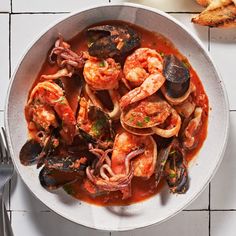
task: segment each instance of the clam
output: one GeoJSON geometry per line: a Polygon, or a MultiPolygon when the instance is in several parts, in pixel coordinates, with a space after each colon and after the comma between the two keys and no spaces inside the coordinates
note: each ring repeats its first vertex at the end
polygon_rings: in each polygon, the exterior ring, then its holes
{"type": "Polygon", "coordinates": [[[139,135],[149,135],[156,134],[163,137],[168,138],[177,135],[181,125],[181,119],[175,110],[165,101],[156,95],[152,95],[138,103],[132,104],[122,112],[121,117],[121,123],[124,129],[134,134],[139,135]]]}

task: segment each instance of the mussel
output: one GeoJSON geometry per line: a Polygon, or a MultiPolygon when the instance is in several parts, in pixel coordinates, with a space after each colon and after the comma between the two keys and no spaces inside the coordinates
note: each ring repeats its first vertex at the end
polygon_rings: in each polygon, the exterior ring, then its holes
{"type": "Polygon", "coordinates": [[[65,173],[58,170],[46,168],[47,167],[43,167],[40,172],[39,175],[39,179],[41,184],[45,189],[50,190],[54,190],[58,188],[62,187],[67,184],[77,181],[80,177],[81,179],[81,174],[78,172],[65,172],[65,173]]]}
{"type": "Polygon", "coordinates": [[[181,61],[175,56],[171,54],[164,57],[164,70],[163,72],[166,79],[165,85],[166,91],[169,96],[173,98],[177,98],[182,96],[188,91],[190,84],[190,74],[188,69],[182,61],[181,61]]]}
{"type": "Polygon", "coordinates": [[[39,159],[40,157],[40,153],[41,153],[43,148],[42,148],[40,144],[34,140],[30,139],[32,140],[28,140],[23,146],[20,152],[19,158],[20,157],[21,164],[26,165],[26,166],[35,164],[39,159]]]}
{"type": "Polygon", "coordinates": [[[87,29],[87,32],[89,40],[89,47],[88,51],[90,55],[100,58],[117,57],[124,56],[124,55],[140,45],[140,38],[138,34],[131,28],[127,26],[123,25],[101,25],[103,26],[98,26],[87,29]]]}
{"type": "Polygon", "coordinates": [[[37,168],[41,167],[44,163],[44,159],[48,156],[50,156],[55,151],[57,146],[59,142],[55,135],[56,134],[51,134],[46,140],[44,146],[38,142],[33,139],[28,140],[23,146],[20,151],[20,155],[19,155],[21,163],[24,165],[28,166],[29,165],[37,164],[37,168]]]}
{"type": "Polygon", "coordinates": [[[47,189],[50,190],[56,189],[65,185],[76,181],[85,175],[85,170],[87,166],[91,164],[95,156],[87,150],[81,150],[80,154],[75,152],[73,154],[61,155],[53,155],[46,158],[44,163],[45,163],[44,167],[40,170],[39,179],[42,186],[47,189]]]}
{"type": "Polygon", "coordinates": [[[114,138],[114,133],[112,125],[112,122],[109,116],[99,108],[95,106],[92,105],[88,107],[87,120],[81,120],[78,124],[79,128],[79,132],[82,137],[90,143],[96,144],[101,148],[105,148],[105,149],[111,146],[113,142],[114,138]],[[90,127],[89,129],[86,127],[90,127]]]}
{"type": "Polygon", "coordinates": [[[182,148],[181,147],[179,142],[177,139],[173,139],[173,140],[167,147],[160,150],[156,166],[156,170],[155,175],[157,185],[158,184],[162,176],[165,178],[169,187],[171,192],[174,193],[182,194],[186,192],[188,190],[189,186],[189,181],[187,169],[187,165],[185,159],[185,155],[182,148]]]}

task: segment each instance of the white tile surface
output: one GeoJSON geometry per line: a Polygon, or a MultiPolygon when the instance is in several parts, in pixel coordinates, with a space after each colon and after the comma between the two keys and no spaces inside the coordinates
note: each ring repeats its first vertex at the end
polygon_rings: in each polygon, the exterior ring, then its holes
{"type": "Polygon", "coordinates": [[[152,226],[150,227],[137,230],[124,232],[120,233],[112,233],[112,236],[141,236],[145,235],[152,236],[176,236],[208,236],[208,223],[209,215],[207,211],[201,211],[197,212],[182,212],[175,217],[170,220],[159,225],[152,226]]]}
{"type": "Polygon", "coordinates": [[[1,0],[0,7],[0,12],[10,12],[10,0],[1,0]]]}
{"type": "Polygon", "coordinates": [[[202,10],[202,8],[193,0],[111,0],[111,3],[118,3],[129,2],[134,3],[141,4],[159,9],[164,11],[171,12],[198,12],[202,10]]]}
{"type": "Polygon", "coordinates": [[[209,206],[209,186],[207,186],[207,187],[200,195],[191,205],[186,208],[188,210],[207,210],[209,206]]]}
{"type": "Polygon", "coordinates": [[[5,103],[5,99],[7,92],[9,81],[9,15],[7,14],[0,14],[0,34],[1,38],[0,49],[1,54],[0,57],[0,76],[1,74],[0,81],[0,110],[3,110],[4,108],[5,103]]]}
{"type": "Polygon", "coordinates": [[[53,22],[65,16],[67,14],[38,14],[34,15],[28,14],[22,14],[18,15],[12,15],[12,21],[11,48],[11,63],[12,73],[13,73],[17,64],[27,49],[30,44],[37,36],[40,32],[44,30],[44,28],[53,22]]]}
{"type": "Polygon", "coordinates": [[[45,0],[39,0],[41,1],[35,0],[12,0],[12,4],[13,12],[70,12],[75,11],[83,7],[86,7],[91,6],[97,4],[108,4],[110,0],[91,0],[87,1],[83,0],[69,0],[71,1],[63,0],[59,0],[61,1],[55,0],[49,0],[51,1],[45,0]]]}
{"type": "Polygon", "coordinates": [[[236,165],[236,157],[235,159],[236,147],[235,143],[236,137],[236,112],[230,112],[230,132],[229,139],[225,155],[221,165],[216,175],[213,179],[211,186],[211,209],[236,209],[236,173],[235,169],[236,165]]]}
{"type": "Polygon", "coordinates": [[[234,29],[224,29],[223,33],[222,30],[218,29],[211,29],[210,31],[211,39],[211,43],[210,48],[211,54],[218,67],[219,71],[222,75],[222,79],[225,83],[229,98],[230,108],[236,110],[236,92],[235,94],[236,87],[235,72],[236,62],[235,58],[236,50],[236,30],[234,29]]]}
{"type": "Polygon", "coordinates": [[[236,214],[235,210],[234,212],[225,211],[227,212],[218,211],[216,212],[211,212],[211,236],[223,236],[221,235],[230,236],[235,236],[236,234],[236,223],[235,225],[236,219],[236,214]]]}
{"type": "Polygon", "coordinates": [[[4,112],[2,111],[0,111],[0,127],[4,127],[4,112]]]}
{"type": "Polygon", "coordinates": [[[23,211],[30,211],[35,212],[46,211],[50,210],[34,196],[25,185],[20,178],[20,177],[15,174],[12,180],[11,187],[11,200],[10,198],[11,204],[11,208],[12,210],[23,211]]]}
{"type": "Polygon", "coordinates": [[[13,232],[15,236],[54,236],[78,236],[76,235],[85,236],[109,236],[109,232],[96,231],[94,230],[83,227],[68,221],[52,212],[18,212],[12,211],[12,220],[13,232]]]}

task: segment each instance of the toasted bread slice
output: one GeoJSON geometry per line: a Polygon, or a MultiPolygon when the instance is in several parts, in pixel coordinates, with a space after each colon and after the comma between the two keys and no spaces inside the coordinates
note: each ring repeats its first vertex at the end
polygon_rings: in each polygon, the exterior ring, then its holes
{"type": "Polygon", "coordinates": [[[202,25],[206,26],[215,27],[236,27],[236,7],[235,3],[231,0],[215,0],[201,13],[192,19],[192,22],[202,25]]]}
{"type": "Polygon", "coordinates": [[[204,7],[206,7],[210,4],[212,0],[196,0],[198,4],[204,7]]]}

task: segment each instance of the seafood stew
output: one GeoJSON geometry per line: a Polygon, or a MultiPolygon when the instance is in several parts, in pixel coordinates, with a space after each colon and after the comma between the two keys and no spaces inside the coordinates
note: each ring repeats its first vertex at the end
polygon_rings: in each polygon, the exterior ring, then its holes
{"type": "Polygon", "coordinates": [[[127,205],[146,199],[158,193],[163,185],[167,183],[171,193],[184,194],[191,185],[188,175],[188,164],[200,149],[207,135],[207,125],[209,105],[207,96],[200,80],[188,61],[168,39],[161,35],[121,21],[111,21],[92,26],[79,33],[76,37],[66,42],[60,34],[48,56],[30,92],[25,109],[25,113],[30,138],[21,149],[20,156],[21,163],[25,165],[35,164],[40,168],[39,181],[44,188],[51,190],[63,187],[66,192],[81,200],[100,205],[127,205]]]}

